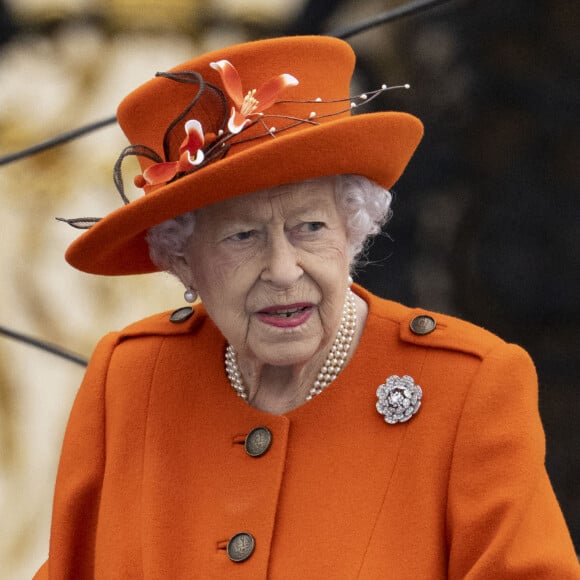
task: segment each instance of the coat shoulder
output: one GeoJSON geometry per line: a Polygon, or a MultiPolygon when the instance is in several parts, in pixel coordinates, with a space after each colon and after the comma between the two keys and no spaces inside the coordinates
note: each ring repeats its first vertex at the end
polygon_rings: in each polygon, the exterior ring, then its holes
{"type": "Polygon", "coordinates": [[[148,336],[167,336],[193,333],[207,317],[205,310],[202,305],[196,305],[192,307],[187,306],[153,315],[138,321],[129,325],[119,332],[119,336],[120,340],[148,336]]]}
{"type": "Polygon", "coordinates": [[[365,293],[362,297],[369,302],[371,313],[387,320],[396,325],[400,340],[404,342],[427,347],[458,351],[470,354],[482,359],[486,357],[491,351],[506,344],[504,340],[491,332],[479,326],[452,316],[420,308],[412,308],[365,293]]]}

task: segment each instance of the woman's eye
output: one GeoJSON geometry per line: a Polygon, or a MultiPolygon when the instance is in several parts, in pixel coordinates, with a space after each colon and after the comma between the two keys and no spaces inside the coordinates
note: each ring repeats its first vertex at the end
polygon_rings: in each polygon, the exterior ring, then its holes
{"type": "Polygon", "coordinates": [[[248,240],[254,235],[255,231],[256,230],[247,230],[249,231],[245,231],[239,232],[229,237],[230,240],[235,241],[244,241],[248,240]]]}
{"type": "Polygon", "coordinates": [[[325,224],[322,222],[318,222],[314,221],[316,222],[309,222],[305,223],[303,227],[304,227],[305,231],[310,232],[316,232],[322,229],[323,228],[325,224]]]}

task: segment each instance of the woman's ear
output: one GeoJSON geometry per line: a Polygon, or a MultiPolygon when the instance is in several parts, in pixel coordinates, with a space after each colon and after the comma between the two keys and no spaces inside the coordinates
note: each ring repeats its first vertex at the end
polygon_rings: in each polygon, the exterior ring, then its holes
{"type": "Polygon", "coordinates": [[[195,278],[192,265],[186,257],[182,255],[177,255],[172,257],[171,270],[180,280],[186,288],[196,288],[195,282],[195,278]]]}

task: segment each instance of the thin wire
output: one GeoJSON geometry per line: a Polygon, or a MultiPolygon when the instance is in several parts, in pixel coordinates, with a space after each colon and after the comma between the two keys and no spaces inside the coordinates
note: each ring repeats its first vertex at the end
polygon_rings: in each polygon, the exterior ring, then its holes
{"type": "Polygon", "coordinates": [[[328,33],[329,36],[333,36],[341,39],[345,39],[385,23],[416,14],[443,4],[450,2],[452,0],[416,0],[384,12],[374,17],[355,25],[341,29],[337,31],[328,33]]]}
{"type": "Polygon", "coordinates": [[[0,334],[23,343],[30,345],[53,354],[84,367],[88,366],[88,360],[80,355],[71,352],[63,348],[48,342],[40,340],[12,330],[0,325],[0,334]]]}
{"type": "Polygon", "coordinates": [[[73,140],[87,134],[109,125],[116,123],[117,119],[116,116],[113,116],[62,134],[43,142],[0,158],[0,166],[8,164],[12,162],[17,161],[73,140]]]}

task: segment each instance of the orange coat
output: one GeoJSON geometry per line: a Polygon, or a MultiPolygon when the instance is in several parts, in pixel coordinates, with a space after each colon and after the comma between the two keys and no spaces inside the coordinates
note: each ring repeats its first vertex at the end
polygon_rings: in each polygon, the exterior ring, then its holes
{"type": "Polygon", "coordinates": [[[378,299],[357,288],[370,307],[366,327],[355,355],[337,379],[322,395],[281,417],[255,410],[234,394],[223,369],[224,340],[201,306],[185,323],[171,323],[167,314],[157,315],[104,338],[96,349],[72,411],[57,479],[49,557],[37,577],[56,579],[334,579],[579,579],[580,567],[544,467],[544,436],[537,409],[537,385],[533,365],[524,351],[471,324],[436,314],[437,327],[430,335],[413,335],[408,324],[420,311],[378,299]],[[377,387],[390,375],[411,375],[423,390],[423,407],[406,424],[388,425],[375,408],[377,387]],[[250,532],[256,541],[254,554],[242,563],[231,562],[224,549],[229,538],[240,531],[250,532]],[[267,426],[274,436],[268,453],[250,458],[243,446],[245,435],[256,426],[267,426]]]}

